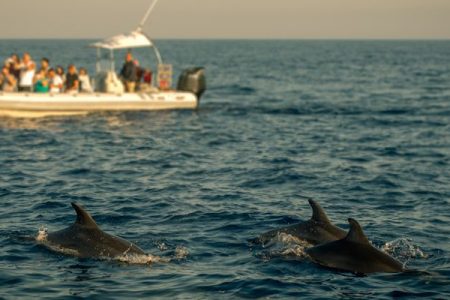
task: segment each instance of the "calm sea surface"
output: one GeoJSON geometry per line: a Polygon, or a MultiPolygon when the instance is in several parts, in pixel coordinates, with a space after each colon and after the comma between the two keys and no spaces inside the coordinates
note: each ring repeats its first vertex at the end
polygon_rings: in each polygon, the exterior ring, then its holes
{"type": "MultiPolygon", "coordinates": [[[[206,66],[209,88],[198,111],[98,114],[78,117],[31,120],[0,118],[0,299],[52,298],[129,299],[159,298],[206,299],[254,298],[369,299],[413,298],[446,299],[450,298],[450,42],[342,41],[160,41],[158,45],[166,61],[174,64],[176,72],[190,66],[206,66]],[[308,219],[311,212],[306,200],[309,196],[320,202],[336,225],[347,228],[347,217],[357,218],[374,245],[382,247],[409,267],[421,271],[411,274],[357,276],[321,268],[310,262],[297,244],[283,239],[266,248],[250,245],[247,241],[268,230],[308,219]],[[141,265],[92,260],[82,260],[48,251],[26,238],[36,235],[41,226],[53,231],[64,228],[74,221],[73,201],[83,204],[105,231],[127,238],[154,255],[171,260],[167,263],[141,265]]],[[[95,52],[86,46],[90,41],[0,41],[0,60],[13,52],[29,51],[34,58],[49,57],[53,65],[73,63],[93,71],[95,52]]],[[[138,51],[141,64],[153,59],[150,52],[138,51]]]]}

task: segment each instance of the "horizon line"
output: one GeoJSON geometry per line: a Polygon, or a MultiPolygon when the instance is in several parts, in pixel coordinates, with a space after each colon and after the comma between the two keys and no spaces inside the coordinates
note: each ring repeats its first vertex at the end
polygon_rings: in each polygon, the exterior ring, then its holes
{"type": "MultiPolygon", "coordinates": [[[[374,37],[319,37],[315,38],[293,37],[269,37],[267,38],[253,37],[187,37],[189,38],[182,37],[161,37],[157,38],[151,38],[151,40],[168,40],[166,41],[174,40],[213,41],[254,41],[295,41],[367,41],[450,41],[450,37],[374,37]]],[[[10,37],[0,37],[0,40],[22,41],[45,40],[77,41],[86,40],[102,40],[106,37],[101,37],[97,38],[93,37],[26,37],[22,38],[10,37]]]]}

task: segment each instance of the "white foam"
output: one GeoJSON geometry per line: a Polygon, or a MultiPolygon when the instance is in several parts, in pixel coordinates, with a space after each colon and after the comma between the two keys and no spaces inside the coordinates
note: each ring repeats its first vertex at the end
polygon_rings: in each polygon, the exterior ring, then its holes
{"type": "Polygon", "coordinates": [[[408,238],[401,238],[385,243],[381,248],[381,250],[401,260],[407,260],[413,258],[426,258],[429,256],[421,250],[419,246],[415,245],[412,239],[408,238]]]}
{"type": "Polygon", "coordinates": [[[303,258],[307,256],[306,249],[312,245],[309,243],[290,234],[286,233],[280,232],[272,238],[269,242],[264,245],[264,247],[270,247],[270,252],[263,254],[263,260],[270,260],[271,257],[280,257],[278,256],[290,257],[303,258]]]}
{"type": "Polygon", "coordinates": [[[48,234],[48,230],[47,228],[42,226],[39,230],[37,236],[35,238],[36,241],[39,242],[45,242],[47,240],[48,234]]]}
{"type": "Polygon", "coordinates": [[[163,258],[158,256],[156,256],[149,254],[140,255],[138,254],[129,254],[123,253],[125,254],[115,257],[113,260],[125,263],[132,264],[143,264],[141,265],[156,263],[165,263],[170,262],[170,259],[163,258]]]}
{"type": "Polygon", "coordinates": [[[187,248],[182,246],[177,246],[175,250],[175,256],[174,258],[179,260],[184,259],[189,255],[189,252],[187,248]]]}

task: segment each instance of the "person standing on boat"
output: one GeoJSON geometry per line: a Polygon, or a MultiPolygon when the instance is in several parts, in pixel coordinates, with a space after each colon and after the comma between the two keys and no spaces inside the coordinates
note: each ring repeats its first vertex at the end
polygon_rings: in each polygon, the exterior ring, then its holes
{"type": "Polygon", "coordinates": [[[10,71],[9,67],[5,66],[4,66],[0,75],[0,90],[4,91],[5,92],[14,92],[16,91],[16,87],[17,81],[14,75],[10,73],[10,71]]]}
{"type": "Polygon", "coordinates": [[[25,52],[23,55],[22,59],[22,63],[21,65],[23,70],[28,68],[31,64],[35,65],[35,64],[30,55],[28,52],[25,52]]]}
{"type": "MultiPolygon", "coordinates": [[[[26,67],[22,69],[20,76],[19,85],[19,92],[32,92],[33,90],[33,81],[35,74],[35,66],[34,62],[30,61],[31,62],[22,62],[25,67],[26,65],[26,67]]],[[[25,54],[24,57],[25,59],[25,54]]]]}
{"type": "Polygon", "coordinates": [[[70,64],[68,67],[68,72],[66,76],[65,89],[66,92],[78,92],[79,88],[79,79],[76,68],[73,64],[70,64]]]}
{"type": "Polygon", "coordinates": [[[125,58],[125,62],[120,73],[120,75],[123,81],[125,86],[126,92],[131,93],[135,92],[136,84],[137,78],[138,80],[137,71],[138,71],[132,55],[129,51],[125,58]]]}

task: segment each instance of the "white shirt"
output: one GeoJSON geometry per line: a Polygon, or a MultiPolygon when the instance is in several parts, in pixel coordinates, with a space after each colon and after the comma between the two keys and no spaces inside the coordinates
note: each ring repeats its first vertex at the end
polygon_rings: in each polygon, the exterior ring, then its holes
{"type": "Polygon", "coordinates": [[[50,81],[50,92],[53,93],[57,93],[61,92],[61,88],[59,88],[63,86],[63,81],[61,77],[59,75],[55,75],[50,81]]]}
{"type": "Polygon", "coordinates": [[[79,75],[79,80],[81,88],[81,92],[84,92],[89,93],[93,91],[93,90],[90,83],[90,79],[88,75],[79,75]]]}
{"type": "Polygon", "coordinates": [[[27,71],[23,71],[20,76],[19,86],[22,87],[28,87],[33,86],[33,79],[35,74],[35,70],[25,70],[27,71]]]}

